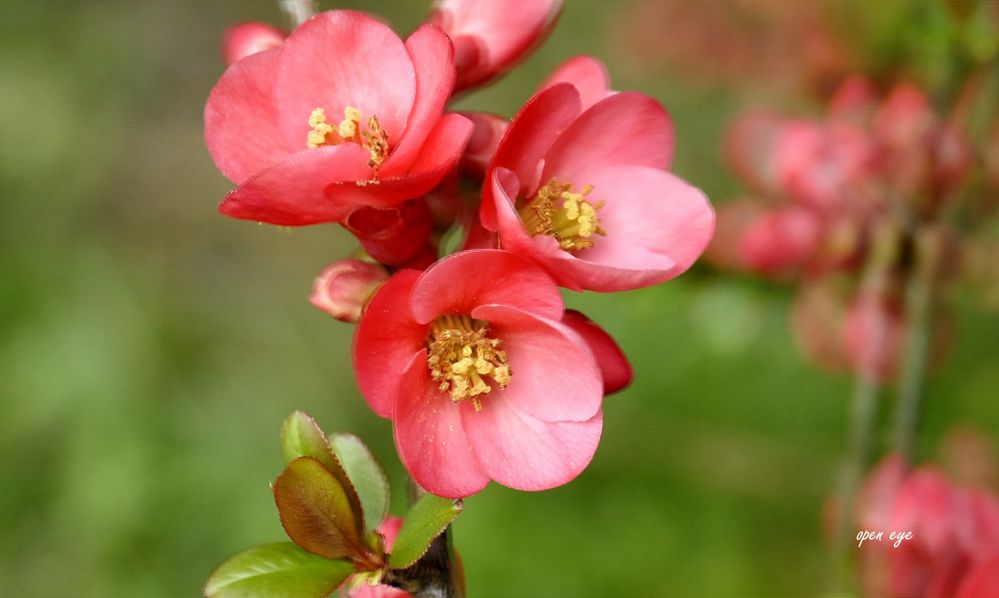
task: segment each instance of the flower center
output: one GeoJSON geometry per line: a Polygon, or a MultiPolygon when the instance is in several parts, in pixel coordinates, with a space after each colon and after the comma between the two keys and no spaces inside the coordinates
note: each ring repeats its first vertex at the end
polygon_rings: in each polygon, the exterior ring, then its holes
{"type": "Polygon", "coordinates": [[[529,233],[533,235],[544,234],[555,238],[563,250],[574,253],[593,247],[594,243],[593,234],[605,236],[606,232],[601,226],[598,211],[605,205],[604,201],[591,202],[586,198],[593,189],[593,185],[586,184],[579,193],[572,193],[572,184],[563,184],[553,177],[550,182],[540,188],[534,198],[518,210],[521,217],[529,233]]]}
{"type": "Polygon", "coordinates": [[[361,130],[362,112],[353,106],[349,106],[344,109],[344,119],[335,127],[327,121],[327,117],[323,108],[317,108],[312,111],[309,117],[308,123],[312,130],[308,132],[307,145],[310,149],[328,145],[335,145],[348,142],[357,143],[370,152],[369,167],[377,170],[385,160],[389,152],[388,135],[380,126],[376,115],[372,115],[368,120],[367,127],[361,130]]]}
{"type": "Polygon", "coordinates": [[[502,341],[488,336],[488,323],[463,315],[443,315],[432,322],[426,341],[429,350],[428,365],[432,378],[439,383],[439,390],[449,392],[453,401],[471,400],[476,412],[481,410],[479,396],[490,393],[492,388],[486,380],[490,379],[504,390],[512,377],[505,352],[498,349],[502,341]]]}

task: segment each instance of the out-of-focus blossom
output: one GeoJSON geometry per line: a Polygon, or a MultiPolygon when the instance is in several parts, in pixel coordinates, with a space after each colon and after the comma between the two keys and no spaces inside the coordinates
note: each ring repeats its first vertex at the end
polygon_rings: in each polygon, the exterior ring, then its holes
{"type": "MultiPolygon", "coordinates": [[[[521,490],[543,490],[564,484],[575,478],[591,460],[601,435],[604,379],[590,343],[563,322],[564,308],[557,286],[541,268],[524,257],[498,250],[461,251],[443,259],[424,272],[401,270],[382,286],[371,301],[356,331],[353,362],[362,394],[376,414],[392,419],[398,453],[414,480],[430,492],[445,497],[466,497],[481,490],[490,480],[521,490]]],[[[598,343],[598,350],[607,350],[606,344],[598,343]]]]}
{"type": "Polygon", "coordinates": [[[227,67],[247,56],[282,46],[287,36],[285,31],[264,23],[256,22],[243,22],[231,26],[224,31],[221,45],[223,61],[227,67]]]}
{"type": "Polygon", "coordinates": [[[790,322],[795,341],[801,352],[812,362],[828,370],[835,372],[848,371],[850,361],[843,342],[843,326],[847,306],[841,289],[830,280],[819,279],[806,282],[797,291],[791,306],[790,322]]]}
{"type": "Polygon", "coordinates": [[[813,258],[820,241],[821,225],[817,217],[807,209],[792,206],[769,211],[752,221],[742,235],[738,246],[745,262],[750,269],[768,275],[779,275],[799,269],[813,258]]]}
{"type": "Polygon", "coordinates": [[[440,27],[453,40],[457,70],[456,92],[483,84],[504,73],[525,57],[545,39],[559,16],[563,0],[436,0],[428,21],[440,27]]]}
{"type": "Polygon", "coordinates": [[[502,248],[528,256],[541,264],[560,285],[576,290],[619,291],[660,283],[684,272],[701,255],[714,230],[714,213],[704,194],[667,171],[673,152],[673,126],[666,112],[655,100],[638,93],[618,93],[602,99],[583,112],[579,91],[569,83],[558,83],[543,89],[526,103],[513,120],[497,150],[485,182],[480,218],[484,228],[498,233],[502,248]]]}
{"type": "Polygon", "coordinates": [[[460,164],[461,169],[480,178],[484,177],[489,164],[509,124],[508,119],[490,113],[472,112],[461,113],[471,120],[474,126],[473,131],[460,164]]]}
{"type": "Polygon", "coordinates": [[[458,114],[441,114],[454,86],[454,53],[448,37],[434,25],[423,25],[403,43],[389,27],[370,16],[352,11],[331,11],[313,17],[296,29],[281,47],[254,54],[230,66],[210,94],[205,111],[206,142],[218,168],[238,186],[223,200],[219,211],[232,217],[285,225],[301,225],[342,221],[359,206],[387,208],[430,191],[457,163],[473,128],[470,120],[458,114]]]}
{"type": "Polygon", "coordinates": [[[387,280],[389,276],[385,269],[376,264],[355,259],[336,260],[328,266],[316,277],[310,297],[310,302],[336,319],[344,322],[353,323],[358,321],[368,300],[380,284],[387,280]]]}
{"type": "Polygon", "coordinates": [[[955,595],[959,588],[976,588],[986,574],[981,569],[999,556],[999,499],[985,491],[955,485],[939,470],[926,466],[910,471],[902,457],[891,455],[875,468],[868,477],[857,504],[858,525],[864,530],[885,532],[883,540],[866,542],[859,547],[862,582],[865,595],[876,597],[942,597],[955,595]],[[911,533],[911,537],[895,546],[889,536],[891,532],[911,533]]]}

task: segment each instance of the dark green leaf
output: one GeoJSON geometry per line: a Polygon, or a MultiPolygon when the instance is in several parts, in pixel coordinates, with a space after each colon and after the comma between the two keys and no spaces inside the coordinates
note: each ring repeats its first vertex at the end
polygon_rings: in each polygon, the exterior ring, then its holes
{"type": "Polygon", "coordinates": [[[404,569],[416,562],[428,549],[432,541],[439,535],[455,520],[462,510],[461,500],[448,499],[425,493],[413,506],[406,515],[389,558],[390,567],[397,569],[404,569]]]}
{"type": "Polygon", "coordinates": [[[390,499],[389,483],[381,466],[370,451],[358,437],[344,433],[337,433],[330,436],[330,441],[336,455],[353,484],[360,500],[368,530],[376,529],[388,514],[390,499]]]}
{"type": "Polygon", "coordinates": [[[209,598],[302,598],[327,596],[356,569],[351,561],[326,559],[306,551],[290,542],[259,545],[230,558],[213,571],[203,589],[205,596],[209,598]]]}
{"type": "Polygon", "coordinates": [[[328,558],[339,558],[349,556],[364,557],[365,551],[362,535],[358,531],[357,520],[348,500],[347,493],[339,482],[323,464],[311,457],[301,457],[291,462],[273,484],[273,490],[281,521],[288,535],[296,544],[313,553],[328,558]]]}

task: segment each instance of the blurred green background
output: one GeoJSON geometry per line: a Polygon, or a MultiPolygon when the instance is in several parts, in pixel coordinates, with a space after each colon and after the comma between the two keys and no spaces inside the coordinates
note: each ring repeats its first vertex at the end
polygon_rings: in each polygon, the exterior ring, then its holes
{"type": "MultiPolygon", "coordinates": [[[[217,172],[202,140],[203,100],[222,72],[218,36],[233,21],[260,20],[285,25],[283,16],[271,0],[111,0],[96,2],[1,0],[0,5],[0,425],[0,576],[5,594],[36,597],[194,596],[214,565],[249,545],[284,538],[267,484],[281,468],[279,424],[293,408],[312,412],[327,430],[351,431],[368,441],[393,475],[396,513],[403,507],[403,479],[388,423],[369,412],[357,393],[349,361],[352,327],[333,321],[306,302],[312,278],[324,265],[354,249],[348,234],[333,225],[290,230],[225,219],[214,207],[231,185],[217,172]]],[[[790,291],[750,280],[725,277],[703,267],[660,287],[615,295],[567,294],[567,304],[583,310],[614,334],[635,365],[636,381],[629,390],[606,401],[604,438],[593,464],[572,485],[536,495],[493,486],[469,500],[455,530],[472,596],[790,596],[822,594],[830,575],[819,519],[842,445],[850,380],[819,372],[796,354],[786,320],[790,291]]],[[[675,117],[678,138],[676,171],[717,199],[734,196],[738,188],[721,163],[719,141],[726,121],[748,102],[775,97],[776,82],[735,86],[674,65],[645,69],[635,62],[657,51],[623,52],[629,26],[614,20],[634,3],[570,0],[552,37],[524,66],[494,86],[463,99],[460,105],[511,115],[552,67],[573,54],[590,53],[608,60],[616,88],[644,91],[660,99],[675,117]]],[[[954,422],[974,422],[994,435],[999,426],[998,319],[959,299],[957,343],[948,362],[931,383],[922,453],[931,453],[942,430],[954,422]]],[[[381,13],[404,33],[421,21],[427,2],[340,3],[381,13]]]]}

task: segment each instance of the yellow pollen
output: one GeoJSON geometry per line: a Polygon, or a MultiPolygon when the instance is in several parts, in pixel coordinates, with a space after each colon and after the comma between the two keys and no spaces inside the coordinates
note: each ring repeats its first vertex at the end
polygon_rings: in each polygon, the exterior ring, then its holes
{"type": "MultiPolygon", "coordinates": [[[[389,138],[387,132],[381,127],[376,115],[372,115],[368,120],[366,129],[361,130],[362,114],[358,108],[351,106],[344,108],[344,117],[336,127],[330,124],[323,108],[315,108],[309,116],[308,123],[312,130],[307,134],[307,147],[312,148],[349,142],[357,143],[370,153],[368,165],[377,172],[389,154],[389,138]]],[[[377,177],[373,176],[371,181],[358,181],[358,185],[377,182],[377,177]]]]}
{"type": "Polygon", "coordinates": [[[579,193],[572,192],[572,185],[559,182],[557,178],[553,178],[548,183],[540,188],[534,198],[519,209],[519,213],[529,232],[533,235],[544,234],[555,238],[563,250],[575,253],[594,246],[593,234],[604,236],[608,233],[601,226],[598,211],[606,204],[602,200],[592,204],[586,197],[594,190],[592,185],[586,184],[579,193]]]}
{"type": "Polygon", "coordinates": [[[499,349],[501,341],[488,336],[488,323],[462,315],[446,315],[438,318],[432,323],[426,341],[429,352],[428,365],[432,379],[437,382],[440,390],[450,394],[452,401],[470,400],[476,411],[480,411],[482,407],[479,397],[493,391],[487,380],[491,379],[500,389],[505,389],[512,377],[505,352],[499,349]]]}

